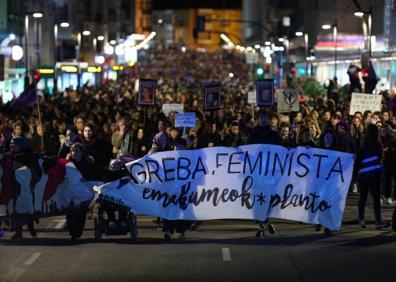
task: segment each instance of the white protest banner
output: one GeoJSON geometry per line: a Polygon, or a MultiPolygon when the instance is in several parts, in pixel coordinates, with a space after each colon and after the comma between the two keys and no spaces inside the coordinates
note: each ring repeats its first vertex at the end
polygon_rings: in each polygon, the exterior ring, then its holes
{"type": "Polygon", "coordinates": [[[290,112],[296,112],[300,110],[298,99],[298,94],[297,90],[289,88],[285,89],[281,89],[278,93],[277,106],[277,111],[281,113],[290,112]]]}
{"type": "Polygon", "coordinates": [[[289,150],[283,147],[274,145],[247,145],[236,148],[216,147],[197,150],[172,151],[156,153],[127,164],[131,176],[94,188],[99,192],[101,197],[128,207],[134,212],[174,220],[178,219],[195,220],[225,219],[227,218],[264,220],[269,217],[293,220],[315,224],[320,224],[333,230],[340,228],[353,168],[353,155],[345,153],[320,149],[299,147],[289,150]]]}
{"type": "Polygon", "coordinates": [[[171,104],[163,104],[162,109],[163,113],[168,117],[170,112],[174,112],[183,113],[184,111],[184,105],[182,104],[178,104],[175,103],[171,104]]]}
{"type": "Polygon", "coordinates": [[[250,92],[248,92],[248,104],[256,104],[256,92],[252,91],[250,92]]]}
{"type": "Polygon", "coordinates": [[[190,112],[188,113],[184,113],[176,114],[175,117],[175,127],[182,127],[191,128],[195,127],[196,123],[196,115],[194,112],[190,112]]]}
{"type": "MultiPolygon", "coordinates": [[[[14,168],[11,155],[0,155],[0,217],[16,215],[17,214],[41,216],[47,216],[60,214],[82,207],[88,207],[96,196],[92,186],[101,184],[101,182],[88,182],[82,181],[82,175],[76,168],[73,163],[63,159],[59,159],[49,168],[47,174],[42,170],[33,170],[25,166],[14,168]]],[[[39,159],[38,163],[41,168],[43,165],[43,159],[39,159]]]]}
{"type": "Polygon", "coordinates": [[[381,105],[382,95],[365,94],[359,93],[352,93],[352,96],[350,106],[350,110],[349,115],[353,115],[358,111],[362,113],[363,113],[367,110],[369,110],[373,112],[381,111],[381,105]]]}

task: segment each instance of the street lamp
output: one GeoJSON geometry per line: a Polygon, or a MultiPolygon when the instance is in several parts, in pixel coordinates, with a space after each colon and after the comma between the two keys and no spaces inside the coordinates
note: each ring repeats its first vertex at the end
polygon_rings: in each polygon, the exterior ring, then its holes
{"type": "Polygon", "coordinates": [[[322,25],[322,29],[324,30],[327,30],[331,29],[331,25],[329,24],[326,24],[322,25]]]}
{"type": "Polygon", "coordinates": [[[365,15],[364,14],[362,11],[355,11],[354,14],[354,16],[361,18],[365,15]]]}
{"type": "Polygon", "coordinates": [[[28,44],[29,24],[29,16],[31,16],[35,19],[36,31],[36,48],[37,64],[37,68],[40,64],[40,60],[39,41],[39,24],[38,20],[43,17],[43,13],[39,12],[36,12],[32,13],[25,13],[25,22],[24,33],[25,41],[24,39],[25,47],[25,78],[24,85],[26,89],[30,83],[29,78],[29,68],[28,61],[29,63],[28,50],[28,44]]]}
{"type": "Polygon", "coordinates": [[[328,30],[331,28],[333,28],[333,32],[334,48],[334,78],[337,78],[337,37],[338,33],[337,26],[337,21],[336,19],[332,25],[328,24],[322,25],[322,29],[327,30],[328,30]]]}
{"type": "Polygon", "coordinates": [[[356,11],[354,12],[354,16],[361,18],[363,22],[362,21],[363,26],[363,30],[365,41],[365,46],[366,46],[370,57],[371,57],[372,49],[371,51],[372,43],[371,44],[372,36],[372,6],[370,6],[369,11],[356,11]],[[367,17],[367,23],[365,19],[365,18],[367,17]],[[368,32],[368,37],[367,35],[368,32]],[[366,26],[367,24],[367,28],[366,26]]]}
{"type": "Polygon", "coordinates": [[[64,28],[68,28],[70,26],[68,22],[61,22],[60,25],[60,27],[64,28]]]}
{"type": "Polygon", "coordinates": [[[84,30],[82,33],[82,35],[87,36],[88,36],[92,33],[88,30],[84,30]]]}
{"type": "MultiPolygon", "coordinates": [[[[309,38],[308,33],[305,33],[304,36],[305,53],[306,57],[308,57],[309,53],[308,55],[309,45],[309,38]]],[[[308,76],[308,70],[309,68],[308,63],[309,63],[307,59],[306,61],[306,76],[308,76]]]]}
{"type": "Polygon", "coordinates": [[[42,18],[43,16],[44,15],[40,12],[36,12],[31,15],[35,18],[42,18]]]}
{"type": "Polygon", "coordinates": [[[303,36],[303,32],[299,31],[297,31],[296,33],[295,31],[295,36],[299,37],[303,36]]]}

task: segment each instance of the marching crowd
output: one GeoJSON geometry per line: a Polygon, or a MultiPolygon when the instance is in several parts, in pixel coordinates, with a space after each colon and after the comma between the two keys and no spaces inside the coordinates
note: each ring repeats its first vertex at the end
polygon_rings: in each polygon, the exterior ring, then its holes
{"type": "MultiPolygon", "coordinates": [[[[133,67],[122,73],[117,81],[103,80],[98,87],[84,85],[80,90],[69,89],[52,95],[40,96],[41,124],[36,107],[27,107],[15,112],[6,105],[0,105],[0,146],[2,154],[14,155],[22,164],[30,163],[31,156],[44,155],[72,160],[86,180],[108,181],[122,177],[119,162],[136,159],[158,151],[192,149],[219,146],[237,147],[246,144],[275,144],[290,148],[298,146],[316,147],[356,154],[355,170],[350,192],[360,192],[358,217],[361,228],[365,227],[365,207],[369,190],[373,198],[376,229],[390,227],[381,217],[381,204],[396,204],[396,94],[388,90],[382,93],[382,112],[356,112],[353,116],[349,115],[349,97],[339,97],[337,87],[334,83],[326,97],[300,99],[300,112],[278,113],[275,107],[260,109],[247,102],[248,92],[255,89],[255,78],[243,55],[227,51],[211,53],[173,50],[154,50],[146,53],[142,60],[133,67]],[[185,130],[175,127],[175,113],[164,114],[160,107],[167,103],[184,104],[184,112],[196,112],[196,127],[185,130]],[[156,102],[154,106],[138,106],[135,84],[138,78],[157,79],[156,102]],[[203,106],[202,86],[214,82],[221,82],[222,107],[215,111],[204,111],[203,106]]],[[[186,229],[185,222],[162,221],[165,238],[170,239],[175,230],[183,237],[186,229]]],[[[68,227],[72,237],[80,237],[85,219],[85,212],[78,219],[68,218],[68,227]],[[81,227],[72,232],[75,220],[81,227]]],[[[364,79],[354,79],[350,88],[364,89],[364,79]]],[[[22,224],[15,224],[15,238],[22,237],[22,224]]],[[[31,233],[35,235],[33,222],[27,222],[31,233]]],[[[302,98],[304,93],[300,90],[302,98]]]]}

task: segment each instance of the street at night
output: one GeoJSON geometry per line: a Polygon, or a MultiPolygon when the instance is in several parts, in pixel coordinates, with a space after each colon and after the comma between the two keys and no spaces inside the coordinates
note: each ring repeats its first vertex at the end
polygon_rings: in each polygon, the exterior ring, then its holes
{"type": "Polygon", "coordinates": [[[394,0],[116,0],[0,0],[0,281],[291,281],[395,281],[396,235],[396,28],[396,4],[394,0]]]}

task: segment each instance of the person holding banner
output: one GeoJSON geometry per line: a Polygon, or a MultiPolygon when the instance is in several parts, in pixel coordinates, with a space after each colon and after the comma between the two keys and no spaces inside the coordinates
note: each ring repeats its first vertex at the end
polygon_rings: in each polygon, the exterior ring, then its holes
{"type": "MultiPolygon", "coordinates": [[[[94,166],[94,160],[91,156],[87,155],[83,147],[80,143],[76,143],[71,146],[70,152],[67,157],[67,159],[73,162],[73,163],[80,172],[86,181],[93,180],[100,180],[102,176],[101,172],[94,166]]],[[[71,238],[74,242],[78,238],[82,236],[83,231],[85,224],[88,207],[78,210],[66,215],[67,224],[71,238]]]]}
{"type": "Polygon", "coordinates": [[[381,189],[381,181],[382,168],[381,164],[382,150],[379,140],[379,132],[378,127],[374,124],[367,125],[367,127],[365,136],[362,147],[357,154],[355,165],[354,173],[357,179],[360,188],[359,209],[359,224],[362,228],[366,228],[365,219],[365,205],[367,200],[368,192],[372,193],[375,217],[375,227],[378,229],[389,227],[389,223],[382,221],[381,214],[381,205],[380,201],[381,189]]]}
{"type": "MultiPolygon", "coordinates": [[[[12,194],[10,194],[11,198],[5,199],[9,201],[15,200],[11,197],[14,197],[20,193],[20,185],[17,181],[15,177],[15,170],[25,165],[32,169],[32,172],[36,172],[36,173],[32,173],[32,176],[30,186],[32,190],[40,177],[37,176],[37,166],[38,168],[37,157],[33,155],[29,146],[27,140],[20,136],[16,135],[11,139],[9,156],[11,161],[10,163],[12,167],[10,167],[12,176],[11,183],[12,194]]],[[[36,237],[37,233],[34,228],[34,220],[31,216],[23,215],[16,215],[11,221],[11,225],[15,233],[12,237],[12,239],[22,239],[23,235],[22,228],[26,224],[30,233],[32,237],[36,237]]],[[[5,200],[4,198],[4,192],[1,197],[0,202],[5,200]]]]}
{"type": "MultiPolygon", "coordinates": [[[[263,114],[259,116],[259,123],[254,129],[248,137],[247,144],[265,144],[280,145],[282,144],[282,140],[277,132],[272,130],[269,123],[268,119],[267,114],[263,114]]],[[[256,236],[259,237],[264,234],[266,228],[270,234],[275,233],[275,228],[270,222],[270,218],[266,218],[255,222],[259,225],[259,230],[257,231],[256,236]]]]}

